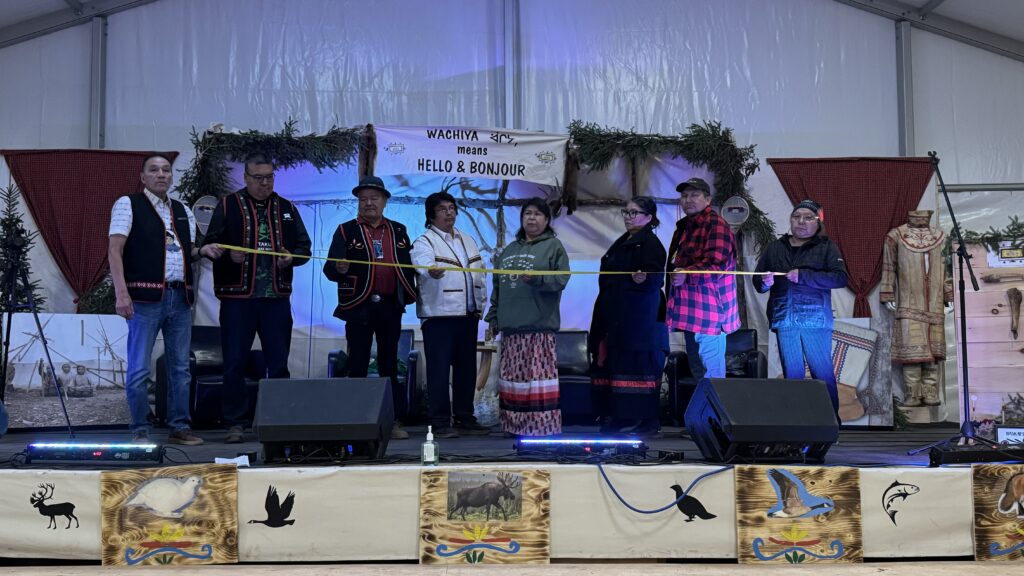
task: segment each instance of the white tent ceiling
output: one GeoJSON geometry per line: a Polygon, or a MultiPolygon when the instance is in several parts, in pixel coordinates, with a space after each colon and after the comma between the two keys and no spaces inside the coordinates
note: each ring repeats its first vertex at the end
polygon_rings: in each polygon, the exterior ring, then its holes
{"type": "MultiPolygon", "coordinates": [[[[995,36],[994,40],[1005,39],[1015,43],[1024,43],[1024,2],[1016,0],[835,0],[842,3],[894,17],[903,17],[912,22],[925,25],[940,19],[955,26],[964,25],[995,36]]],[[[154,1],[176,1],[166,0],[0,0],[0,47],[50,31],[85,22],[93,15],[116,12],[154,1]]]]}

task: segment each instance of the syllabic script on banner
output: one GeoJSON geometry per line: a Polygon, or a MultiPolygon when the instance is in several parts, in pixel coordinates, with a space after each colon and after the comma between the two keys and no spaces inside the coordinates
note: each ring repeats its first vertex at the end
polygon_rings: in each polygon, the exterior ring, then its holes
{"type": "Polygon", "coordinates": [[[421,174],[432,174],[444,176],[506,180],[522,180],[556,186],[562,181],[568,136],[494,128],[406,127],[375,126],[378,149],[375,171],[376,175],[421,174]]]}

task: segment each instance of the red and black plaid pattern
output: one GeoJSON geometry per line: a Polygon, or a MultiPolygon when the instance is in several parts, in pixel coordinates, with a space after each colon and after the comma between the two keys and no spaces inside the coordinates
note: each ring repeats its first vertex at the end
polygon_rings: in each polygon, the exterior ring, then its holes
{"type": "Polygon", "coordinates": [[[907,212],[917,207],[932,177],[934,167],[930,158],[856,158],[768,159],[786,193],[794,205],[805,199],[815,200],[832,216],[827,224],[827,235],[835,241],[844,257],[849,276],[848,287],[855,295],[854,317],[871,317],[868,297],[881,278],[883,245],[887,232],[907,222],[907,212]]]}
{"type": "MultiPolygon", "coordinates": [[[[41,150],[1,150],[3,155],[50,253],[76,296],[82,296],[102,279],[108,268],[107,257],[109,237],[108,232],[112,208],[118,197],[142,191],[143,187],[139,176],[142,171],[142,161],[152,152],[96,150],[41,150]]],[[[178,152],[163,152],[173,162],[178,152]]]]}
{"type": "MultiPolygon", "coordinates": [[[[671,329],[707,334],[731,333],[740,327],[735,279],[734,275],[718,274],[687,274],[683,286],[673,286],[670,278],[666,320],[671,329]]],[[[672,269],[720,271],[732,271],[736,269],[736,256],[735,241],[732,231],[722,218],[709,207],[698,214],[684,218],[672,265],[672,269]]]]}

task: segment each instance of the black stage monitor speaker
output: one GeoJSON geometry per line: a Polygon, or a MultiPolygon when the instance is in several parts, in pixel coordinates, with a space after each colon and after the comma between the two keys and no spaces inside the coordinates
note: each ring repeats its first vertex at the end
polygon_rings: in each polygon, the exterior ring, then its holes
{"type": "Polygon", "coordinates": [[[783,462],[794,461],[823,461],[827,451],[838,438],[838,424],[825,383],[817,380],[753,379],[703,379],[698,385],[685,412],[685,420],[689,434],[707,461],[726,462],[734,460],[783,462]]]}
{"type": "Polygon", "coordinates": [[[267,379],[260,381],[254,426],[258,440],[263,444],[265,462],[283,461],[334,460],[353,458],[381,459],[385,455],[394,420],[393,403],[390,380],[386,378],[332,378],[328,379],[267,379]]]}

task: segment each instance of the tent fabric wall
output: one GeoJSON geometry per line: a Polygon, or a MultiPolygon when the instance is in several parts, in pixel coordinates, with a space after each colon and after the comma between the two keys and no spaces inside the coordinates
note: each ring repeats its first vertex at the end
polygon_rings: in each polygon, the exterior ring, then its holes
{"type": "MultiPolygon", "coordinates": [[[[707,2],[583,0],[519,0],[519,53],[505,62],[504,1],[445,0],[433,3],[332,1],[234,0],[163,0],[109,16],[106,145],[113,149],[176,149],[183,153],[176,166],[181,170],[194,156],[188,132],[222,121],[226,128],[277,131],[288,116],[296,119],[302,132],[362,124],[501,126],[506,106],[518,108],[521,128],[562,133],[572,118],[645,132],[680,133],[691,123],[713,118],[734,129],[740,146],[755,143],[758,157],[897,156],[895,32],[892,21],[828,0],[799,0],[707,2]],[[505,64],[516,66],[517,99],[506,103],[505,64]]],[[[948,182],[1024,180],[1018,95],[1024,86],[1020,63],[915,29],[913,51],[918,149],[939,148],[948,182]]],[[[0,131],[3,147],[85,147],[88,141],[89,27],[80,26],[0,50],[0,66],[7,80],[0,88],[0,131]]],[[[296,289],[309,296],[296,308],[296,336],[308,335],[303,354],[319,367],[318,335],[326,327],[325,348],[337,346],[338,324],[331,316],[333,288],[318,281],[312,265],[303,268],[296,289]]],[[[613,209],[587,209],[565,221],[563,240],[585,248],[574,254],[581,269],[593,265],[618,226],[613,209]]],[[[748,181],[754,198],[773,220],[784,226],[791,205],[771,171],[764,168],[748,181]]],[[[356,176],[348,169],[288,184],[301,200],[346,197],[356,176]]],[[[44,247],[33,252],[33,270],[47,288],[51,311],[71,311],[73,298],[44,247]]],[[[647,166],[644,192],[670,197],[673,182],[693,169],[684,164],[662,159],[647,166]]],[[[563,312],[569,327],[584,327],[594,293],[591,281],[574,282],[567,300],[585,304],[563,312]]],[[[626,193],[627,172],[620,165],[608,175],[595,175],[586,194],[626,193]]],[[[333,220],[352,206],[324,204],[303,207],[328,239],[333,220]]],[[[752,325],[764,328],[764,298],[748,292],[752,325]]],[[[852,313],[853,294],[838,290],[833,301],[840,318],[852,313]]],[[[422,213],[410,206],[391,214],[418,224],[422,213]]],[[[436,184],[411,181],[418,195],[436,184]]],[[[934,197],[926,194],[921,207],[934,207],[934,197]]],[[[5,167],[0,164],[0,184],[9,182],[5,167]]]]}

